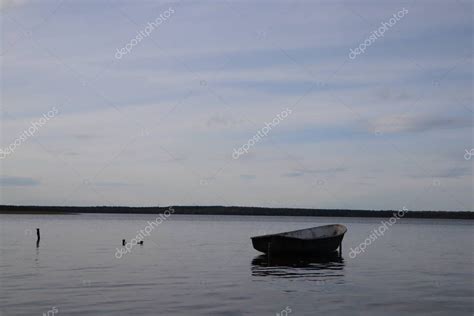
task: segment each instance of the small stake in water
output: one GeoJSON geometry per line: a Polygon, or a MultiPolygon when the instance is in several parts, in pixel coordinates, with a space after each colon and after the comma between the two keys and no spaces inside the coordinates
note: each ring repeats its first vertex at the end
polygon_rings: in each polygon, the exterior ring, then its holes
{"type": "Polygon", "coordinates": [[[40,229],[38,228],[36,228],[37,235],[37,239],[36,246],[39,247],[40,237],[40,229]]]}
{"type": "Polygon", "coordinates": [[[122,246],[125,246],[126,245],[126,241],[124,238],[122,241],[122,246]]]}

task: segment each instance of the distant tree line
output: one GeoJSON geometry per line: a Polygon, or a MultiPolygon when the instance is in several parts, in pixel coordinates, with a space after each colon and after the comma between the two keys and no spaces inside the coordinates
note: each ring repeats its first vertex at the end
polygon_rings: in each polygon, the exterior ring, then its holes
{"type": "MultiPolygon", "coordinates": [[[[399,210],[362,210],[340,209],[313,209],[291,208],[275,208],[227,206],[173,206],[176,214],[215,215],[243,215],[266,216],[313,216],[336,217],[390,217],[399,210]]],[[[57,214],[92,213],[118,213],[141,214],[158,214],[168,210],[168,207],[126,207],[106,206],[84,207],[60,206],[26,206],[0,205],[0,214],[57,214]]],[[[474,212],[468,211],[407,211],[403,217],[410,218],[456,219],[474,219],[474,212]]]]}

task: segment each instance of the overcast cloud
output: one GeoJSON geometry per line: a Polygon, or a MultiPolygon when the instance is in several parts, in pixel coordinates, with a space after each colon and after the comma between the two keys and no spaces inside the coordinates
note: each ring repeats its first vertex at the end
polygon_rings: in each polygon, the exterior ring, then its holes
{"type": "Polygon", "coordinates": [[[257,206],[372,209],[473,210],[472,160],[465,160],[464,153],[473,147],[473,1],[248,1],[5,1],[1,0],[1,149],[8,148],[32,123],[56,106],[58,113],[0,161],[0,204],[78,205],[240,205],[257,206]],[[241,147],[269,122],[288,107],[293,112],[237,160],[232,158],[233,149],[241,147]],[[353,60],[349,58],[350,49],[357,47],[385,22],[402,9],[409,12],[353,60]],[[119,59],[115,55],[170,7],[174,11],[119,59]]]}

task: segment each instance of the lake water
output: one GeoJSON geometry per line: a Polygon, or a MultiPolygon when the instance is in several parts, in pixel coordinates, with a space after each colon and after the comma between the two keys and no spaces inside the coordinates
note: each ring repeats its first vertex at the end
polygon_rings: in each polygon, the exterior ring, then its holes
{"type": "Polygon", "coordinates": [[[381,219],[351,218],[172,215],[145,237],[144,246],[134,245],[130,252],[116,258],[117,248],[121,248],[121,239],[131,240],[154,219],[155,215],[82,214],[74,215],[0,215],[0,315],[59,315],[278,315],[473,315],[474,309],[473,232],[472,221],[454,220],[421,220],[401,218],[383,234],[366,247],[365,251],[352,258],[349,253],[381,225],[381,219]],[[262,257],[251,245],[250,236],[327,224],[338,223],[347,225],[348,231],[344,239],[342,259],[335,258],[324,261],[296,261],[283,262],[262,257]],[[41,227],[41,241],[37,249],[35,227],[41,227]]]}

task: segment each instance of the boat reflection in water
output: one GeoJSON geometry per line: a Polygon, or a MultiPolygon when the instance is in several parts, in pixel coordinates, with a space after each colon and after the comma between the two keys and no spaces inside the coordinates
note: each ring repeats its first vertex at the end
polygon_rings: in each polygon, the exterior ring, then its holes
{"type": "Polygon", "coordinates": [[[328,279],[337,278],[343,276],[344,260],[336,251],[322,256],[277,256],[259,255],[252,260],[252,276],[271,276],[285,278],[303,278],[308,281],[324,282],[328,279]]]}

